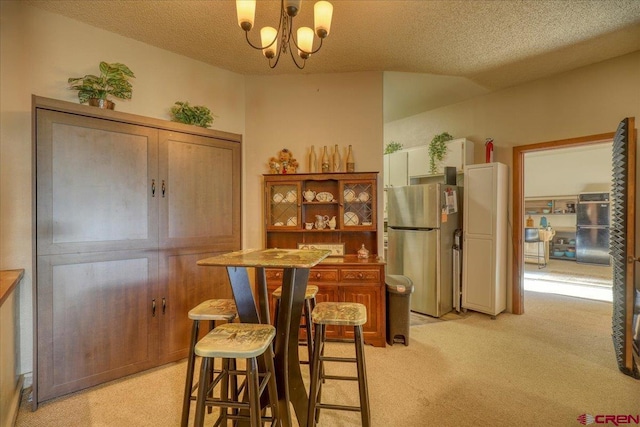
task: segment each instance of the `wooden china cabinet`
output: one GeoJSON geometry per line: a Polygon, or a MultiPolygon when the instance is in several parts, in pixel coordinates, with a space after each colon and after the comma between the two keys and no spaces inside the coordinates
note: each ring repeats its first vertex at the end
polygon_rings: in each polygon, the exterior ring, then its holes
{"type": "MultiPolygon", "coordinates": [[[[329,173],[277,175],[273,174],[264,175],[264,214],[265,246],[269,248],[310,248],[319,246],[330,248],[334,254],[310,270],[309,283],[319,286],[317,301],[347,301],[363,303],[367,308],[367,321],[363,329],[365,342],[375,346],[385,346],[385,263],[378,258],[377,199],[377,172],[364,172],[360,173],[329,173]],[[363,246],[369,251],[368,259],[358,259],[357,252],[363,246]]],[[[271,314],[273,319],[274,301],[270,294],[282,283],[282,269],[267,269],[266,274],[271,314]]],[[[328,337],[338,340],[352,338],[351,328],[334,327],[327,330],[328,337]]]]}

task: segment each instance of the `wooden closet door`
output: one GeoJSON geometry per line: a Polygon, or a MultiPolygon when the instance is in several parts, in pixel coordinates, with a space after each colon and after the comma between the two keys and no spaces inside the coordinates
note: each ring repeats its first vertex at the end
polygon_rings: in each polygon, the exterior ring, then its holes
{"type": "Polygon", "coordinates": [[[36,178],[37,330],[36,403],[154,366],[157,360],[158,323],[152,312],[152,305],[158,291],[158,196],[151,191],[157,178],[157,130],[150,128],[38,108],[36,112],[36,178]]]}
{"type": "Polygon", "coordinates": [[[215,138],[177,132],[159,131],[160,205],[160,279],[162,283],[162,298],[166,300],[165,320],[161,324],[161,357],[164,362],[187,356],[191,324],[188,314],[189,310],[204,300],[214,298],[231,298],[232,294],[225,269],[197,267],[197,261],[220,253],[241,249],[240,228],[241,213],[240,208],[240,144],[215,138]]]}
{"type": "Polygon", "coordinates": [[[157,133],[156,129],[41,109],[37,109],[37,255],[130,249],[157,248],[158,237],[157,222],[157,133]]]}

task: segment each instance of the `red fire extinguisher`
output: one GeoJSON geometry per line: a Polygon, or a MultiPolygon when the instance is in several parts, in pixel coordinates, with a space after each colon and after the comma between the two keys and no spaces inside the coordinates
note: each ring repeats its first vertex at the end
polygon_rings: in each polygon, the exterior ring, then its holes
{"type": "Polygon", "coordinates": [[[486,138],[485,145],[485,147],[486,163],[490,163],[494,161],[493,158],[493,139],[491,138],[486,138]]]}

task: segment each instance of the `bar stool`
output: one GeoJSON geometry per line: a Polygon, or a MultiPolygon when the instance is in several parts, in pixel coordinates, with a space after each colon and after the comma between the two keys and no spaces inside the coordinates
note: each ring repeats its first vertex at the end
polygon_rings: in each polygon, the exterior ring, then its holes
{"type": "Polygon", "coordinates": [[[362,326],[367,320],[366,308],[363,304],[347,302],[322,302],[317,304],[312,313],[312,320],[315,325],[315,344],[310,385],[308,415],[308,426],[314,427],[318,421],[321,409],[356,411],[361,412],[361,422],[363,427],[370,427],[371,421],[365,363],[364,354],[364,344],[362,332],[362,326]],[[331,357],[324,355],[325,331],[327,325],[350,326],[354,329],[355,358],[331,357]],[[358,380],[360,406],[355,406],[321,403],[321,393],[322,383],[326,380],[358,380]],[[323,365],[325,361],[356,363],[357,367],[357,377],[326,375],[323,365]]]}
{"type": "Polygon", "coordinates": [[[195,347],[195,353],[203,358],[202,363],[196,403],[195,427],[202,427],[204,423],[204,414],[205,406],[221,407],[221,413],[214,425],[226,425],[227,420],[245,420],[249,419],[251,427],[260,427],[264,421],[270,421],[272,426],[279,422],[278,409],[278,400],[274,365],[271,344],[275,336],[275,329],[272,325],[262,324],[228,323],[216,327],[197,343],[195,347]],[[227,385],[230,377],[245,374],[230,368],[230,360],[246,359],[246,379],[249,401],[243,402],[235,396],[229,400],[227,385]],[[267,389],[271,411],[271,417],[262,417],[260,399],[265,388],[267,389]],[[223,358],[223,371],[212,380],[207,375],[215,358],[223,358]],[[220,399],[210,398],[211,390],[222,380],[221,394],[220,399]],[[257,357],[262,357],[267,372],[259,373],[257,357]],[[249,410],[248,416],[237,413],[228,413],[228,408],[249,410]]]}
{"type": "Polygon", "coordinates": [[[545,268],[547,263],[546,262],[546,252],[545,243],[540,237],[540,230],[535,228],[525,228],[525,243],[535,243],[537,252],[536,263],[539,269],[545,268]],[[541,242],[542,244],[542,252],[543,250],[542,259],[542,266],[539,259],[541,259],[540,250],[541,242]]]}
{"type": "MultiPolygon", "coordinates": [[[[314,285],[307,285],[305,293],[305,298],[302,316],[305,320],[305,323],[300,325],[300,329],[305,329],[306,333],[306,343],[308,355],[308,361],[300,361],[301,364],[309,364],[311,370],[311,363],[313,352],[313,338],[312,323],[310,320],[312,311],[316,305],[316,297],[319,290],[318,286],[314,285]]],[[[282,287],[278,287],[272,294],[272,297],[276,299],[274,311],[274,323],[278,316],[280,302],[282,291],[282,287]]]]}
{"type": "MultiPolygon", "coordinates": [[[[216,321],[221,321],[232,322],[237,315],[235,303],[233,299],[211,299],[201,303],[189,311],[188,317],[193,320],[191,338],[189,349],[188,361],[183,403],[181,423],[181,427],[187,427],[188,423],[190,408],[190,402],[196,400],[194,393],[199,384],[193,384],[196,357],[194,349],[198,339],[200,321],[210,321],[210,330],[214,329],[216,321]]],[[[213,371],[208,375],[212,377],[214,373],[213,371]]]]}

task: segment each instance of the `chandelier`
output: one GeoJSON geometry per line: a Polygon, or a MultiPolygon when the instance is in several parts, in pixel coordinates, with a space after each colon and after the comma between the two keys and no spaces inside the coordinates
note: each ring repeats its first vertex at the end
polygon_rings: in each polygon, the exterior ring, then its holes
{"type": "Polygon", "coordinates": [[[314,37],[314,30],[308,27],[300,27],[297,31],[297,36],[293,37],[293,18],[300,12],[301,0],[281,0],[280,19],[277,29],[272,27],[263,27],[260,32],[261,38],[261,46],[256,45],[250,41],[248,35],[254,24],[256,0],[236,0],[238,24],[245,32],[247,43],[255,49],[262,50],[263,54],[269,61],[270,68],[275,68],[280,58],[281,53],[289,52],[294,63],[299,69],[303,69],[309,56],[319,51],[322,46],[322,40],[329,35],[333,10],[333,6],[327,1],[318,1],[314,6],[314,18],[315,34],[320,40],[319,45],[314,51],[313,47],[314,37]],[[295,47],[297,54],[301,60],[300,64],[293,51],[295,47]],[[280,39],[280,47],[278,44],[280,39]]]}

